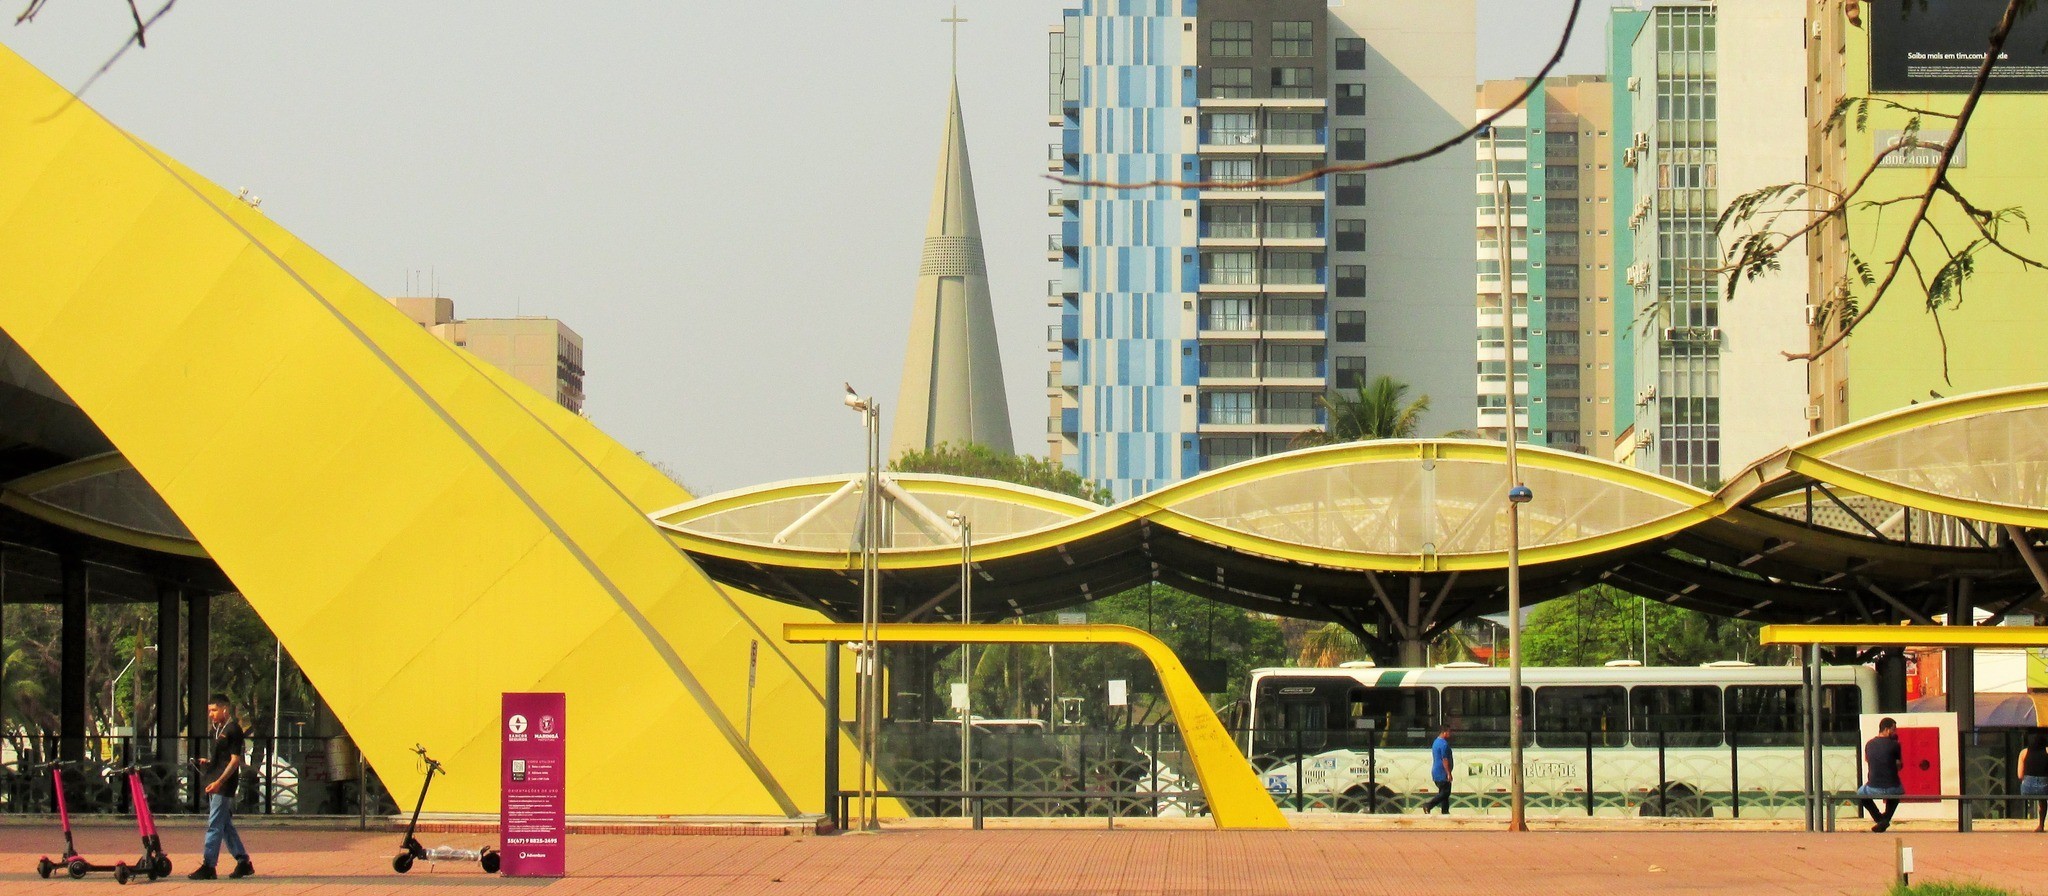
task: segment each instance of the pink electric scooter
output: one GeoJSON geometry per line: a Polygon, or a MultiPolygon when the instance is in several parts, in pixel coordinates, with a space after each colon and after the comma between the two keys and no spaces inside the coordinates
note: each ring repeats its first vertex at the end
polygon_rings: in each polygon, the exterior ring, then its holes
{"type": "Polygon", "coordinates": [[[117,862],[114,868],[116,883],[124,885],[136,875],[143,875],[152,881],[170,875],[173,870],[171,860],[162,848],[141,775],[141,767],[132,765],[118,771],[125,772],[143,850],[142,854],[133,865],[117,862]]]}
{"type": "Polygon", "coordinates": [[[64,838],[64,852],[57,861],[45,856],[38,858],[37,873],[41,878],[48,879],[59,868],[65,869],[69,876],[75,879],[83,879],[88,873],[116,871],[117,865],[100,865],[92,863],[78,854],[74,845],[72,828],[70,823],[61,770],[64,763],[55,762],[47,764],[51,771],[56,806],[64,838]]]}

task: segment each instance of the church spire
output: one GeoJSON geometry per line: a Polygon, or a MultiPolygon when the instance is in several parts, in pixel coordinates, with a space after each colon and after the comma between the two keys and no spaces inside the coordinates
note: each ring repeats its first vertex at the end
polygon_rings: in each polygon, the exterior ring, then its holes
{"type": "MultiPolygon", "coordinates": [[[[957,81],[952,86],[942,148],[917,282],[911,329],[889,451],[891,457],[944,444],[975,443],[1008,455],[1014,448],[974,193],[957,81]]],[[[957,28],[957,13],[946,21],[957,28]]]]}

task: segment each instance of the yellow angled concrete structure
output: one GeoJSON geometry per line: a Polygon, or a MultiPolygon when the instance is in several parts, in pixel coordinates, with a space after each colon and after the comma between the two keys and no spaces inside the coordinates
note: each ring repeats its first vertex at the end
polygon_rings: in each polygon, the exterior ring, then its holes
{"type": "MultiPolygon", "coordinates": [[[[1287,829],[1287,822],[1175,654],[1164,642],[1144,631],[1127,626],[1104,624],[1056,625],[884,624],[877,626],[879,643],[987,644],[1118,644],[1137,648],[1155,668],[1218,829],[1287,829]]],[[[862,639],[861,624],[795,624],[786,627],[787,639],[796,642],[854,642],[862,639]]]]}
{"type": "Polygon", "coordinates": [[[1880,647],[2033,647],[2048,646],[2048,627],[2034,626],[1897,626],[1875,625],[1765,625],[1760,632],[1760,644],[1842,645],[1880,647]]]}
{"type": "Polygon", "coordinates": [[[0,265],[0,326],[73,398],[171,507],[289,649],[381,774],[395,783],[411,777],[410,745],[426,743],[454,772],[433,791],[429,811],[488,812],[497,807],[498,692],[564,690],[570,703],[569,812],[580,814],[716,814],[790,816],[822,810],[820,659],[798,659],[779,638],[779,624],[817,615],[718,588],[647,521],[646,511],[688,496],[597,430],[428,335],[365,287],[252,209],[116,128],[8,51],[0,53],[0,265]],[[752,746],[740,736],[749,643],[764,642],[752,746]]]}

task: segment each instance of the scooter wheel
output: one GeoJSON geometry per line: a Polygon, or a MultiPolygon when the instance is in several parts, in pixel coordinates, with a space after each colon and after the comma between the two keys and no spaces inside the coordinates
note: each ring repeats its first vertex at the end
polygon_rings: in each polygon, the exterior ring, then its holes
{"type": "Polygon", "coordinates": [[[171,876],[173,869],[172,860],[166,855],[159,855],[154,862],[154,877],[163,878],[171,876]]]}
{"type": "Polygon", "coordinates": [[[130,868],[123,863],[117,863],[114,870],[115,879],[117,884],[122,885],[126,885],[129,881],[131,874],[130,868]]]}
{"type": "Polygon", "coordinates": [[[480,864],[483,871],[489,874],[497,874],[501,866],[501,856],[496,850],[485,849],[480,859],[480,864]]]}
{"type": "Polygon", "coordinates": [[[88,870],[87,863],[82,859],[72,859],[67,864],[67,873],[74,879],[82,879],[87,876],[88,870]]]}
{"type": "Polygon", "coordinates": [[[408,852],[396,854],[392,861],[392,867],[395,872],[402,874],[408,873],[414,862],[414,857],[408,852]]]}
{"type": "Polygon", "coordinates": [[[44,879],[49,879],[57,866],[46,857],[42,857],[38,859],[37,868],[38,876],[44,879]]]}

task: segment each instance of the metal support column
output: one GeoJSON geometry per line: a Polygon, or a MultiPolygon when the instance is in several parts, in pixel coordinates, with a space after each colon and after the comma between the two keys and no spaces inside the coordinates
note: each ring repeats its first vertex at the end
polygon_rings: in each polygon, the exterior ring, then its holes
{"type": "Polygon", "coordinates": [[[1876,664],[1877,706],[1880,713],[1901,713],[1906,711],[1906,656],[1903,648],[1887,648],[1879,654],[1876,664]]]}
{"type": "Polygon", "coordinates": [[[182,591],[169,583],[158,583],[157,594],[156,665],[154,683],[156,694],[154,754],[158,761],[169,763],[173,768],[181,760],[177,749],[180,720],[178,716],[180,607],[182,591]]]}
{"type": "Polygon", "coordinates": [[[839,798],[840,748],[839,740],[842,728],[840,669],[840,642],[825,642],[826,657],[824,683],[825,724],[824,729],[824,812],[835,830],[844,830],[847,822],[840,811],[841,802],[839,798]]]}
{"type": "Polygon", "coordinates": [[[71,554],[60,555],[61,606],[59,716],[59,758],[68,761],[82,760],[85,754],[86,714],[86,669],[89,626],[87,573],[83,559],[71,554]]]}
{"type": "MultiPolygon", "coordinates": [[[[210,626],[210,596],[204,593],[186,594],[187,608],[187,634],[185,691],[186,696],[185,731],[187,739],[186,756],[198,756],[206,748],[204,740],[207,734],[207,703],[210,692],[210,654],[209,650],[210,626]]],[[[195,788],[191,807],[196,811],[202,807],[202,794],[195,788]]]]}
{"type": "MultiPolygon", "coordinates": [[[[1974,657],[1975,649],[1970,647],[1953,647],[1946,650],[1948,706],[1956,715],[1960,767],[1966,770],[1970,767],[1967,759],[1977,747],[1976,690],[1974,657]]],[[[1970,577],[1961,577],[1954,584],[1953,601],[1948,622],[1954,626],[1974,626],[1974,583],[1970,577]]],[[[1972,830],[1971,803],[1962,800],[1957,806],[1959,832],[1972,830]]],[[[1963,793],[1970,792],[1966,773],[1960,784],[1963,793]]]]}

